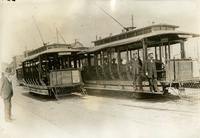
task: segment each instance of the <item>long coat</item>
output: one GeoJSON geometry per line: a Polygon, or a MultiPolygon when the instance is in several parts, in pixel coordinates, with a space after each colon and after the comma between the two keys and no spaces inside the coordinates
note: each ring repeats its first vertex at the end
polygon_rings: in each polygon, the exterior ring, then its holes
{"type": "Polygon", "coordinates": [[[134,60],[136,59],[132,59],[130,63],[131,65],[131,71],[133,76],[140,74],[142,71],[142,64],[140,60],[138,59],[134,60]]]}
{"type": "Polygon", "coordinates": [[[154,78],[152,77],[157,78],[156,64],[154,59],[150,60],[152,59],[148,59],[145,64],[145,73],[148,73],[147,77],[150,78],[154,78]]]}
{"type": "Polygon", "coordinates": [[[3,99],[7,99],[12,97],[13,95],[12,83],[9,81],[7,77],[3,76],[2,75],[1,82],[1,88],[0,86],[1,89],[0,94],[3,99]]]}

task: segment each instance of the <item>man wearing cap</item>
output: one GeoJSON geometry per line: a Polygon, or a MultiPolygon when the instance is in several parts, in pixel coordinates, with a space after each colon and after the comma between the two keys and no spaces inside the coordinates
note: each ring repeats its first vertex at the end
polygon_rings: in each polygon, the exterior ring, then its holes
{"type": "Polygon", "coordinates": [[[126,66],[127,65],[123,64],[124,59],[120,58],[119,61],[119,70],[121,73],[121,79],[126,80],[127,80],[127,75],[126,66]]]}
{"type": "Polygon", "coordinates": [[[153,60],[154,56],[153,58],[153,53],[149,53],[148,56],[148,58],[145,64],[145,73],[147,77],[149,82],[150,90],[152,93],[153,91],[157,92],[159,91],[157,85],[157,77],[156,64],[154,58],[153,60]]]}
{"type": "Polygon", "coordinates": [[[135,52],[133,53],[133,57],[131,61],[131,74],[132,72],[133,83],[135,90],[138,90],[138,86],[139,86],[139,90],[142,91],[143,91],[141,74],[142,72],[142,63],[138,56],[138,54],[139,53],[135,52]]]}
{"type": "Polygon", "coordinates": [[[103,65],[104,71],[104,77],[107,81],[108,80],[110,79],[110,75],[109,66],[108,59],[106,58],[105,57],[103,65]]]}
{"type": "Polygon", "coordinates": [[[11,99],[13,95],[12,83],[11,83],[5,75],[3,72],[1,78],[1,83],[0,87],[1,91],[0,89],[0,95],[3,99],[4,101],[4,105],[5,107],[4,106],[5,112],[5,120],[7,121],[11,121],[11,99]]]}
{"type": "Polygon", "coordinates": [[[114,57],[112,60],[111,68],[113,77],[116,79],[118,79],[117,65],[116,60],[114,57]]]}

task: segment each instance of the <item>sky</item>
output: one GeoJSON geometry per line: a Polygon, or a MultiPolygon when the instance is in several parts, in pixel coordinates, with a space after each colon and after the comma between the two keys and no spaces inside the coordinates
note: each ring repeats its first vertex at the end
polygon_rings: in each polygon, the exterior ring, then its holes
{"type": "MultiPolygon", "coordinates": [[[[36,26],[36,23],[42,35],[42,37],[45,43],[57,43],[56,34],[56,27],[68,43],[73,43],[76,39],[86,46],[91,46],[93,45],[92,41],[96,40],[96,35],[103,37],[109,36],[109,33],[116,34],[121,32],[122,28],[108,16],[99,9],[98,6],[102,8],[118,20],[122,24],[125,26],[131,26],[131,15],[134,15],[134,25],[138,28],[153,24],[151,22],[160,23],[166,23],[180,26],[179,30],[200,34],[200,2],[197,0],[41,0],[16,0],[15,2],[3,0],[0,1],[0,62],[11,62],[13,56],[22,54],[24,50],[30,50],[42,46],[42,42],[36,26]]],[[[199,39],[193,39],[186,44],[186,51],[189,52],[189,56],[197,57],[200,43],[199,39]]],[[[59,39],[59,43],[64,43],[60,37],[59,39]]]]}

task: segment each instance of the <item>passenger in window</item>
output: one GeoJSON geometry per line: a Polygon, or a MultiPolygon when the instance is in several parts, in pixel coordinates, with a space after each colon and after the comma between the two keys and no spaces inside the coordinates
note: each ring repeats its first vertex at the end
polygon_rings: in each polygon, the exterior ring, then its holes
{"type": "Polygon", "coordinates": [[[127,80],[128,78],[127,77],[126,70],[127,72],[126,67],[126,65],[124,60],[122,59],[118,60],[121,62],[119,63],[121,75],[123,80],[127,80]]]}
{"type": "Polygon", "coordinates": [[[108,80],[110,79],[110,75],[109,68],[108,59],[106,58],[105,57],[103,65],[104,69],[104,77],[107,81],[108,80]]]}
{"type": "Polygon", "coordinates": [[[112,59],[111,70],[113,75],[115,79],[119,79],[118,78],[117,66],[116,59],[114,58],[112,59]]]}
{"type": "Polygon", "coordinates": [[[150,91],[152,92],[156,91],[154,92],[158,92],[159,91],[157,85],[157,77],[156,64],[154,59],[152,58],[154,58],[153,53],[149,53],[148,56],[148,58],[145,64],[145,75],[147,76],[149,83],[150,91]]]}
{"type": "Polygon", "coordinates": [[[139,53],[135,52],[133,53],[133,57],[131,61],[131,70],[133,81],[133,86],[135,90],[138,90],[138,86],[140,91],[143,91],[142,82],[142,62],[140,58],[139,59],[138,54],[139,53]]]}
{"type": "Polygon", "coordinates": [[[98,79],[102,79],[103,74],[102,73],[102,67],[100,65],[96,65],[97,78],[98,79]]]}

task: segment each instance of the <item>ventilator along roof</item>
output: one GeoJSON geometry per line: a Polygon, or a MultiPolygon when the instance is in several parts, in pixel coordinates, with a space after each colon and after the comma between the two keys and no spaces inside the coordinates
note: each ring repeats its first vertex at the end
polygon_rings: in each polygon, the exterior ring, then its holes
{"type": "Polygon", "coordinates": [[[141,40],[145,40],[146,44],[147,42],[148,47],[154,46],[159,43],[166,44],[168,43],[173,44],[178,43],[179,40],[187,39],[189,37],[198,37],[199,35],[197,34],[189,33],[176,30],[177,27],[178,29],[178,26],[165,24],[156,24],[158,25],[153,25],[141,28],[128,31],[115,35],[107,37],[94,41],[93,42],[95,46],[96,47],[91,48],[88,52],[92,52],[97,51],[101,49],[126,45],[131,45],[131,48],[136,48],[134,49],[142,48],[142,46],[141,44],[137,44],[137,42],[141,43],[141,40]]]}
{"type": "Polygon", "coordinates": [[[26,60],[30,60],[39,56],[40,55],[50,53],[66,53],[71,54],[71,52],[79,52],[84,49],[82,48],[73,47],[71,44],[49,44],[51,45],[46,45],[41,47],[28,52],[27,55],[27,56],[24,60],[24,61],[26,60]]]}

